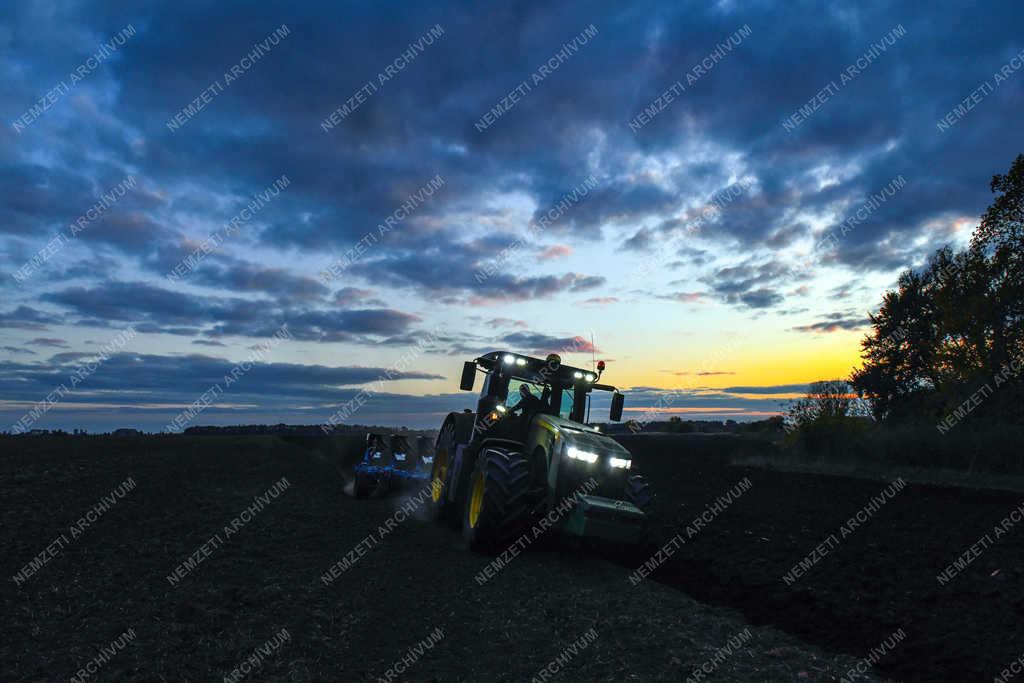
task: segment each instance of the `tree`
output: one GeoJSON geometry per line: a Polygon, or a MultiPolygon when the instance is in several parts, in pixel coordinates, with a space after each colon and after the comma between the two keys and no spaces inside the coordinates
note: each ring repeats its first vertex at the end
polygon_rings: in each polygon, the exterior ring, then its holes
{"type": "MultiPolygon", "coordinates": [[[[947,246],[934,254],[922,270],[909,269],[900,275],[896,289],[885,292],[879,312],[870,316],[873,330],[862,342],[863,367],[854,371],[850,381],[857,393],[868,400],[875,419],[932,418],[945,414],[981,386],[1024,359],[1024,154],[1016,158],[1008,174],[994,176],[990,188],[998,195],[983,216],[968,250],[955,252],[947,246]]],[[[991,401],[979,414],[1009,415],[1020,410],[1014,397],[1020,393],[1020,377],[1013,378],[1014,390],[1002,392],[1000,400],[991,401]]]]}
{"type": "Polygon", "coordinates": [[[864,411],[850,384],[846,380],[836,379],[810,383],[807,396],[794,402],[787,413],[790,423],[797,427],[802,427],[815,423],[838,420],[849,417],[859,417],[864,415],[864,411]]]}
{"type": "Polygon", "coordinates": [[[991,327],[991,366],[1003,367],[1012,359],[1020,359],[1024,353],[1024,155],[1018,155],[1007,174],[994,176],[990,185],[991,191],[997,195],[982,217],[981,221],[972,238],[972,247],[989,260],[991,275],[988,291],[992,311],[989,320],[991,327]]]}

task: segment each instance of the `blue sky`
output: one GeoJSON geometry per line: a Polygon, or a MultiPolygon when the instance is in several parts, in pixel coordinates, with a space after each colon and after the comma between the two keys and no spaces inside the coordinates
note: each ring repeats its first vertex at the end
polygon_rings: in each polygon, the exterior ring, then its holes
{"type": "Polygon", "coordinates": [[[856,363],[867,316],[896,275],[945,243],[964,244],[989,198],[988,181],[1024,149],[1021,4],[807,3],[323,3],[85,2],[13,3],[0,10],[0,276],[0,425],[15,425],[34,409],[33,427],[160,429],[205,394],[212,399],[191,423],[320,422],[358,395],[370,397],[350,420],[426,426],[471,403],[456,391],[461,361],[494,347],[540,354],[559,350],[573,363],[608,360],[607,380],[630,390],[627,408],[700,417],[751,419],[771,413],[810,380],[845,376],[856,363]]]}

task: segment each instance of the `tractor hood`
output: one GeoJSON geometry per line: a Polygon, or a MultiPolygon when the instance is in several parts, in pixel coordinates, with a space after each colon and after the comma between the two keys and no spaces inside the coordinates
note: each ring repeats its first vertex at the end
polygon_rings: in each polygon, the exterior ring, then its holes
{"type": "Polygon", "coordinates": [[[556,432],[567,446],[573,446],[581,450],[595,453],[603,459],[613,457],[617,458],[630,459],[631,455],[627,449],[611,437],[602,433],[596,429],[555,416],[544,415],[539,418],[546,427],[556,432]]]}

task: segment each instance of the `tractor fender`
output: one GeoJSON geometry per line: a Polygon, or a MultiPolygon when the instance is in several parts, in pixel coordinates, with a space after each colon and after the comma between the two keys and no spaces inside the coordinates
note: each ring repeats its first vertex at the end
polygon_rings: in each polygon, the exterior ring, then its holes
{"type": "MultiPolygon", "coordinates": [[[[465,444],[470,441],[473,433],[473,428],[475,421],[475,413],[466,411],[462,412],[452,412],[447,415],[442,425],[442,432],[447,424],[453,424],[455,428],[455,436],[456,444],[465,444]]],[[[440,438],[440,431],[438,438],[440,438]]]]}

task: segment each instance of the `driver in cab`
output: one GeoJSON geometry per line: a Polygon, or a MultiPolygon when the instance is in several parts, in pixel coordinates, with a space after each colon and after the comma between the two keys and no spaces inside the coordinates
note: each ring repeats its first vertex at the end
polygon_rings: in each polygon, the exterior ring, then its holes
{"type": "Polygon", "coordinates": [[[512,407],[511,412],[513,415],[520,414],[525,418],[527,416],[542,410],[544,406],[543,400],[534,395],[526,384],[522,384],[519,389],[520,399],[518,403],[512,407]]]}

